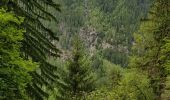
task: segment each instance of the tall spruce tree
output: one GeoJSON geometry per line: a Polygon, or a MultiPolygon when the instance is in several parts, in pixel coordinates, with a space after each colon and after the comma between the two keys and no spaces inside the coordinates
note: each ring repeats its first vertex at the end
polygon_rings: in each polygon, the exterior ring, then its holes
{"type": "Polygon", "coordinates": [[[29,72],[33,71],[37,65],[31,61],[25,60],[24,59],[20,57],[20,52],[21,42],[23,39],[23,35],[24,31],[20,26],[23,21],[23,18],[21,17],[16,17],[15,14],[7,12],[3,9],[0,9],[0,99],[3,100],[21,100],[27,99],[27,97],[25,89],[27,84],[31,82],[31,77],[29,74],[29,72]]]}
{"type": "Polygon", "coordinates": [[[24,39],[22,43],[22,49],[23,55],[22,53],[23,58],[27,59],[31,59],[36,62],[40,62],[40,73],[35,72],[29,73],[32,75],[33,79],[32,81],[33,83],[29,85],[27,89],[29,94],[31,98],[42,100],[43,98],[48,96],[47,92],[44,91],[40,88],[44,85],[49,89],[53,89],[53,87],[52,83],[55,83],[58,76],[59,75],[54,74],[54,71],[57,69],[56,66],[53,66],[47,62],[47,56],[55,56],[55,57],[59,56],[59,51],[56,47],[52,42],[58,40],[58,38],[54,32],[48,27],[47,28],[47,23],[51,21],[57,21],[53,12],[60,11],[59,6],[60,5],[56,4],[53,0],[1,0],[0,2],[0,6],[4,6],[9,11],[14,11],[16,15],[17,15],[25,17],[25,19],[21,26],[27,31],[24,35],[24,39]]]}
{"type": "Polygon", "coordinates": [[[63,96],[64,96],[66,100],[73,99],[78,100],[83,98],[83,94],[86,93],[88,93],[95,89],[95,75],[93,71],[92,70],[92,63],[90,58],[86,52],[85,54],[85,49],[81,40],[76,36],[73,41],[72,56],[70,60],[68,62],[68,67],[67,65],[68,71],[66,79],[65,77],[65,82],[67,85],[68,86],[64,92],[65,92],[63,96]]]}

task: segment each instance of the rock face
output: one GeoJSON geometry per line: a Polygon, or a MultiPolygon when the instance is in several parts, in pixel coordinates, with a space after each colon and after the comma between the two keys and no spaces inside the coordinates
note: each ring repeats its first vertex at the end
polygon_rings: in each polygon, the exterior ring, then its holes
{"type": "Polygon", "coordinates": [[[85,44],[85,46],[89,49],[90,55],[92,55],[96,52],[96,48],[98,44],[97,42],[98,40],[98,34],[100,34],[96,32],[95,28],[89,27],[85,27],[87,28],[81,28],[79,34],[80,38],[82,39],[85,44]]]}
{"type": "Polygon", "coordinates": [[[104,40],[100,39],[99,34],[101,33],[99,33],[94,29],[96,28],[88,27],[86,28],[81,28],[79,34],[80,38],[82,39],[85,44],[85,45],[88,49],[90,53],[90,55],[92,55],[97,51],[97,47],[100,47],[100,49],[108,49],[108,48],[113,50],[114,51],[116,50],[120,52],[124,52],[124,53],[128,54],[128,48],[125,46],[120,46],[122,45],[117,46],[117,47],[104,40]],[[102,40],[101,43],[98,43],[98,39],[102,40]]]}
{"type": "MultiPolygon", "coordinates": [[[[98,35],[99,33],[96,32],[95,28],[90,27],[84,28],[86,27],[82,27],[78,33],[78,34],[85,45],[86,48],[89,48],[87,49],[90,55],[92,56],[97,50],[97,48],[96,48],[98,44],[97,42],[99,38],[98,35]]],[[[60,47],[61,52],[62,50],[61,58],[63,61],[68,60],[71,56],[71,51],[69,50],[62,49],[62,47],[58,45],[61,45],[57,43],[55,44],[59,46],[56,47],[60,47]]],[[[68,34],[64,34],[62,35],[66,35],[68,34]]],[[[61,29],[63,29],[62,27],[61,29]]],[[[64,33],[66,33],[65,31],[64,33]]]]}
{"type": "Polygon", "coordinates": [[[63,50],[62,54],[61,55],[61,60],[64,61],[65,61],[71,58],[71,52],[67,50],[63,50]]]}

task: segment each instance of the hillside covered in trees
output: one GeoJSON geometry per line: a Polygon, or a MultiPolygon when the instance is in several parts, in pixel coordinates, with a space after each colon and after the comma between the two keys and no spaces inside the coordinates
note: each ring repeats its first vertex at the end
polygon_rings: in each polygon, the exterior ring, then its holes
{"type": "Polygon", "coordinates": [[[170,0],[0,0],[0,100],[169,100],[170,98],[170,0]]]}

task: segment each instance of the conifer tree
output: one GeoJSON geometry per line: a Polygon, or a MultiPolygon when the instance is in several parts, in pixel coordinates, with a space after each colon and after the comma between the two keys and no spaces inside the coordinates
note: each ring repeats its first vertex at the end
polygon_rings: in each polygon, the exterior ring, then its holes
{"type": "Polygon", "coordinates": [[[25,89],[27,84],[31,82],[31,77],[29,73],[29,72],[34,71],[34,70],[37,65],[30,60],[24,60],[24,59],[20,57],[20,52],[21,42],[23,39],[23,35],[24,31],[20,26],[23,21],[23,18],[21,17],[17,17],[12,13],[7,13],[4,9],[0,9],[0,99],[3,100],[23,100],[27,98],[26,92],[25,89]]]}
{"type": "Polygon", "coordinates": [[[53,89],[53,84],[55,84],[58,77],[59,76],[53,73],[57,70],[57,67],[52,65],[47,61],[47,57],[50,56],[58,57],[59,55],[59,51],[56,47],[52,42],[56,42],[59,40],[55,32],[54,32],[48,27],[48,23],[52,21],[57,22],[54,12],[60,11],[59,6],[59,4],[57,4],[52,0],[1,0],[0,3],[0,7],[2,6],[9,11],[15,11],[13,12],[17,15],[15,16],[21,16],[25,18],[24,21],[21,26],[27,31],[24,34],[24,38],[22,41],[22,49],[21,47],[22,57],[27,60],[31,59],[35,62],[41,63],[40,64],[40,71],[39,73],[35,72],[37,71],[29,73],[32,75],[33,79],[32,81],[33,83],[28,86],[27,91],[31,98],[42,100],[44,97],[48,97],[47,89],[46,91],[42,90],[42,86],[46,86],[49,90],[53,89]]]}
{"type": "Polygon", "coordinates": [[[95,75],[93,71],[92,70],[92,65],[91,60],[87,53],[85,51],[85,47],[84,49],[83,44],[81,40],[76,36],[73,41],[74,41],[72,51],[72,56],[71,58],[68,62],[68,67],[67,65],[68,70],[68,74],[65,80],[65,82],[68,86],[68,87],[65,92],[68,92],[63,96],[65,96],[67,100],[70,99],[79,99],[83,98],[83,94],[86,93],[88,93],[95,89],[95,75]]]}

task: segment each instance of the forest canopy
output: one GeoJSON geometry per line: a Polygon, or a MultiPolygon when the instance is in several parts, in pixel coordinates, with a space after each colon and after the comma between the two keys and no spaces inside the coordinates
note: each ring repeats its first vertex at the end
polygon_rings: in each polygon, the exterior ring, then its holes
{"type": "Polygon", "coordinates": [[[170,96],[170,13],[170,0],[1,0],[0,3],[0,100],[169,100],[170,96]]]}

